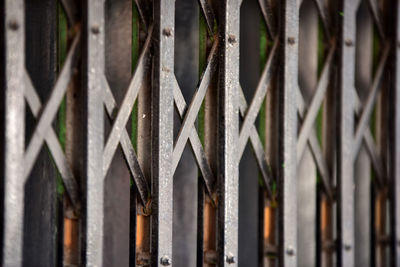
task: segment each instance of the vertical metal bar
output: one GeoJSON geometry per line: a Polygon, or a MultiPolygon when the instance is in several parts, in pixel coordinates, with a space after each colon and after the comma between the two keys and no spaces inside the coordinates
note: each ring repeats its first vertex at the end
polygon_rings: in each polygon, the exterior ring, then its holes
{"type": "MultiPolygon", "coordinates": [[[[27,179],[24,187],[25,195],[24,219],[23,264],[29,264],[35,266],[51,266],[56,264],[57,250],[57,216],[63,216],[61,212],[57,211],[57,201],[56,182],[57,171],[51,159],[53,157],[44,146],[40,146],[39,151],[34,166],[27,179]],[[40,238],[41,242],[37,242],[40,238]]],[[[25,40],[26,44],[25,53],[25,66],[31,80],[36,89],[37,95],[42,99],[47,99],[53,88],[56,78],[56,41],[57,23],[56,16],[57,6],[55,1],[47,0],[38,2],[34,0],[25,0],[25,23],[26,27],[25,32],[25,40]]],[[[27,116],[25,120],[25,126],[26,136],[32,136],[36,130],[37,122],[34,118],[27,116]]],[[[32,111],[28,107],[27,111],[32,111]]]]}
{"type": "Polygon", "coordinates": [[[86,20],[84,26],[84,31],[86,34],[86,44],[84,58],[84,70],[86,75],[87,107],[86,176],[86,180],[83,188],[86,199],[84,232],[84,264],[88,266],[103,266],[103,243],[104,233],[103,229],[104,219],[104,182],[103,165],[104,127],[104,113],[101,82],[105,64],[104,55],[104,5],[103,1],[91,0],[87,0],[86,4],[86,20]]]}
{"type": "Polygon", "coordinates": [[[284,0],[280,2],[280,22],[281,62],[279,86],[280,96],[280,108],[279,129],[281,135],[279,153],[278,185],[279,205],[279,266],[297,266],[297,254],[295,250],[297,243],[297,181],[296,174],[297,158],[296,156],[297,124],[296,91],[298,86],[298,53],[299,27],[298,1],[294,0],[284,0]]]}
{"type": "Polygon", "coordinates": [[[337,262],[338,266],[354,266],[354,183],[354,161],[352,148],[354,137],[354,121],[353,94],[355,78],[355,50],[354,45],[356,33],[356,10],[359,1],[349,0],[342,0],[339,8],[341,15],[339,23],[340,31],[339,45],[340,51],[339,98],[337,99],[339,107],[338,110],[338,117],[339,125],[337,135],[338,141],[337,146],[338,182],[337,180],[338,196],[337,211],[338,257],[337,262]]]}
{"type": "MultiPolygon", "coordinates": [[[[317,205],[313,205],[317,197],[317,170],[310,147],[306,147],[303,151],[297,151],[303,155],[297,165],[298,179],[298,186],[297,190],[298,196],[298,201],[297,214],[298,224],[297,228],[298,232],[297,253],[301,255],[298,259],[298,265],[311,267],[316,265],[316,240],[315,236],[316,232],[316,211],[317,205]]],[[[301,66],[299,70],[299,85],[306,104],[310,103],[315,91],[318,81],[318,44],[319,40],[318,31],[318,11],[313,1],[308,0],[304,0],[300,8],[299,21],[299,66],[301,66]]]]}
{"type": "MultiPolygon", "coordinates": [[[[354,162],[354,180],[355,184],[354,197],[354,212],[356,226],[354,235],[355,239],[354,249],[356,266],[369,266],[371,262],[371,221],[365,218],[371,218],[371,162],[366,147],[362,146],[359,152],[355,157],[354,162]]],[[[364,105],[367,99],[372,78],[372,63],[373,37],[372,18],[366,0],[360,4],[356,19],[357,23],[355,57],[355,85],[361,101],[364,105]]]]}
{"type": "Polygon", "coordinates": [[[239,164],[237,148],[239,131],[239,70],[239,46],[240,0],[225,0],[220,3],[220,25],[221,51],[219,84],[220,88],[219,103],[220,110],[219,133],[220,133],[218,150],[219,174],[218,188],[219,194],[218,221],[219,236],[218,237],[218,266],[237,266],[238,248],[238,183],[239,174],[238,165],[239,164]]]}
{"type": "Polygon", "coordinates": [[[5,22],[2,31],[4,31],[5,66],[4,81],[5,86],[4,99],[5,124],[4,131],[4,175],[4,206],[3,223],[2,262],[3,266],[22,266],[23,217],[24,205],[24,197],[23,168],[25,116],[24,84],[25,42],[25,37],[24,0],[7,0],[4,2],[4,18],[5,22]]]}
{"type": "MultiPolygon", "coordinates": [[[[129,237],[130,217],[129,213],[130,209],[130,181],[131,177],[123,154],[121,149],[116,149],[112,162],[105,176],[104,187],[104,245],[103,258],[105,266],[127,266],[129,261],[129,237]]],[[[132,71],[132,4],[132,0],[115,0],[111,1],[105,1],[105,49],[105,74],[113,95],[117,103],[122,103],[123,99],[131,81],[132,71]]],[[[105,122],[105,132],[107,133],[111,127],[107,120],[105,122]]]]}
{"type": "Polygon", "coordinates": [[[171,0],[158,0],[154,2],[155,33],[155,39],[154,73],[152,99],[153,99],[152,108],[152,184],[152,266],[171,265],[172,259],[172,241],[173,195],[173,182],[172,163],[173,141],[173,119],[174,111],[173,107],[174,51],[174,33],[175,1],[171,0]]]}
{"type": "Polygon", "coordinates": [[[394,34],[393,43],[394,56],[393,69],[393,85],[392,110],[391,115],[392,113],[391,138],[391,161],[390,165],[391,189],[391,246],[391,262],[392,266],[396,266],[400,265],[400,45],[400,1],[397,1],[393,9],[395,14],[393,24],[394,29],[392,33],[394,34]]]}

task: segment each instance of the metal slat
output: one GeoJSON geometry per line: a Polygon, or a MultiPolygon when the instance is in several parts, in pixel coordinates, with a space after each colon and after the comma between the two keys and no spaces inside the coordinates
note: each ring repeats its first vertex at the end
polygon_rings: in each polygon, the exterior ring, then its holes
{"type": "Polygon", "coordinates": [[[152,99],[152,163],[152,231],[152,262],[153,266],[163,266],[172,265],[172,232],[173,228],[172,224],[173,212],[173,174],[172,170],[173,150],[173,119],[174,115],[173,90],[174,86],[173,82],[174,76],[174,32],[175,2],[172,0],[157,0],[154,3],[155,32],[154,30],[155,47],[154,64],[153,69],[154,73],[152,99]]]}
{"type": "Polygon", "coordinates": [[[25,27],[24,8],[24,1],[20,0],[8,0],[4,2],[4,21],[3,26],[5,57],[3,78],[5,86],[4,97],[4,109],[5,113],[4,124],[4,169],[4,189],[2,249],[2,262],[3,266],[22,266],[23,229],[24,193],[24,181],[23,177],[24,171],[23,165],[24,147],[25,111],[24,86],[25,40],[24,31],[25,27]]]}
{"type": "Polygon", "coordinates": [[[400,264],[400,202],[400,130],[400,53],[400,46],[398,45],[400,42],[400,2],[399,0],[393,8],[395,13],[394,18],[393,25],[396,25],[393,31],[394,36],[393,41],[394,58],[393,59],[393,72],[394,76],[393,81],[393,87],[392,108],[391,112],[392,116],[391,145],[391,165],[390,176],[392,180],[390,181],[391,185],[391,222],[391,262],[392,266],[399,266],[400,264]]]}
{"type": "Polygon", "coordinates": [[[219,119],[219,143],[218,147],[219,163],[219,182],[218,186],[219,196],[218,223],[219,234],[218,239],[218,266],[237,266],[238,248],[238,183],[239,175],[238,164],[239,164],[237,147],[239,136],[239,41],[240,0],[226,0],[220,3],[220,27],[221,49],[219,87],[220,92],[219,99],[220,116],[219,119]]]}
{"type": "MultiPolygon", "coordinates": [[[[304,0],[300,8],[299,19],[299,64],[301,67],[299,70],[299,88],[302,91],[297,94],[296,102],[306,105],[306,110],[299,119],[299,130],[297,138],[297,175],[298,183],[297,190],[298,196],[297,213],[298,227],[297,225],[298,238],[297,245],[298,261],[298,265],[311,267],[316,265],[316,246],[317,212],[315,203],[317,198],[317,167],[316,161],[314,160],[311,146],[306,146],[311,134],[316,134],[316,119],[326,92],[329,82],[329,72],[333,54],[332,49],[330,52],[320,76],[318,80],[318,44],[319,40],[318,27],[318,10],[314,2],[309,0],[304,0]]],[[[326,176],[320,175],[324,180],[328,180],[326,176]]],[[[321,151],[317,140],[316,146],[321,151]]],[[[322,161],[326,161],[322,156],[322,161]]]]}
{"type": "Polygon", "coordinates": [[[337,183],[338,193],[338,210],[337,214],[338,218],[337,226],[338,242],[338,258],[337,260],[338,266],[354,266],[354,184],[354,160],[352,151],[354,136],[354,114],[352,90],[354,90],[355,68],[355,50],[354,46],[356,34],[356,23],[355,16],[359,1],[349,0],[342,0],[339,9],[343,12],[339,22],[340,30],[339,47],[340,51],[339,96],[338,100],[339,118],[338,116],[339,125],[337,135],[338,140],[337,149],[338,179],[337,183]]]}
{"type": "Polygon", "coordinates": [[[296,173],[297,159],[296,155],[297,131],[297,116],[296,95],[298,76],[298,59],[299,21],[299,12],[296,0],[285,0],[280,2],[280,34],[281,50],[280,89],[280,106],[279,129],[281,136],[279,147],[278,191],[279,199],[279,266],[297,266],[297,254],[296,250],[297,242],[297,180],[296,173]]]}
{"type": "Polygon", "coordinates": [[[105,63],[104,56],[104,5],[103,1],[91,0],[87,0],[85,13],[86,19],[84,26],[84,31],[86,40],[84,51],[87,53],[83,55],[85,76],[86,80],[85,87],[87,95],[86,103],[87,107],[86,160],[86,180],[83,187],[86,201],[83,230],[84,232],[83,244],[84,254],[84,263],[88,266],[103,266],[103,244],[104,233],[103,229],[104,221],[104,190],[103,157],[104,135],[104,112],[103,101],[102,76],[104,72],[105,63]]]}
{"type": "MultiPolygon", "coordinates": [[[[354,249],[356,266],[370,266],[371,260],[371,220],[366,220],[366,218],[370,218],[373,213],[371,211],[371,162],[365,146],[361,146],[354,154],[354,178],[355,188],[354,192],[355,222],[357,226],[354,233],[355,239],[354,249]]],[[[367,96],[371,90],[370,86],[372,83],[373,78],[371,74],[373,61],[372,56],[373,37],[372,20],[366,1],[363,1],[358,9],[356,20],[358,28],[356,34],[356,55],[355,85],[357,89],[354,94],[357,101],[360,94],[362,101],[360,101],[360,112],[355,113],[360,117],[363,110],[363,105],[367,96]]]]}

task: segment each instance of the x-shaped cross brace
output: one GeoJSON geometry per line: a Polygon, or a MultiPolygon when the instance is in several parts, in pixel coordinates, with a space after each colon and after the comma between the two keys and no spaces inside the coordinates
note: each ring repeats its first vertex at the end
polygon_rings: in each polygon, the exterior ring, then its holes
{"type": "Polygon", "coordinates": [[[146,204],[149,196],[149,187],[138,162],[137,157],[125,127],[127,123],[139,91],[145,78],[149,71],[151,66],[150,47],[153,30],[153,25],[150,25],[149,29],[149,33],[147,37],[142,51],[138,60],[138,63],[117,115],[115,115],[117,107],[115,99],[104,75],[102,81],[104,90],[103,99],[108,114],[113,123],[111,131],[103,151],[103,172],[104,178],[110,166],[118,145],[120,143],[128,166],[136,185],[141,199],[144,205],[146,204]]]}
{"type": "Polygon", "coordinates": [[[26,182],[38,155],[44,142],[46,142],[61,176],[73,206],[76,208],[79,202],[78,193],[78,187],[74,176],[66,159],[56,134],[51,125],[58,110],[69,84],[80,55],[80,33],[78,33],[73,42],[61,72],[59,77],[52,91],[49,99],[44,108],[28,74],[25,70],[25,84],[26,82],[25,96],[34,116],[38,121],[33,135],[24,156],[24,178],[26,182]]]}

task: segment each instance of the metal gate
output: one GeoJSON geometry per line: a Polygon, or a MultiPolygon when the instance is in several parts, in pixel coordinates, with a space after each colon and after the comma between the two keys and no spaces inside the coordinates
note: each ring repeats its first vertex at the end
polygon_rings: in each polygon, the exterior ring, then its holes
{"type": "Polygon", "coordinates": [[[2,0],[1,4],[0,79],[2,85],[0,121],[1,219],[1,266],[331,266],[400,266],[400,48],[400,2],[391,0],[86,0],[2,0]]]}

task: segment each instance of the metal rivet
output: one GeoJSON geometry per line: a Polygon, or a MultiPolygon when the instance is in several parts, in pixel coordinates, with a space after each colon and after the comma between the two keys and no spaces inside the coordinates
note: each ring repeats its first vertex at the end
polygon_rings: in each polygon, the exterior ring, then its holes
{"type": "Polygon", "coordinates": [[[353,46],[353,41],[350,39],[346,39],[345,41],[345,45],[348,46],[353,46]]]}
{"type": "Polygon", "coordinates": [[[351,245],[347,243],[345,244],[344,245],[344,249],[347,251],[351,250],[351,245]]]}
{"type": "Polygon", "coordinates": [[[294,247],[288,247],[286,251],[286,252],[289,256],[293,256],[295,253],[294,249],[292,248],[294,247]]]}
{"type": "Polygon", "coordinates": [[[163,31],[163,35],[168,37],[172,36],[172,29],[170,28],[164,28],[163,31]]]}
{"type": "Polygon", "coordinates": [[[99,25],[93,25],[91,28],[91,32],[94,34],[99,34],[100,30],[100,29],[99,25]]]}
{"type": "Polygon", "coordinates": [[[19,29],[19,24],[17,20],[13,19],[9,21],[8,26],[11,30],[15,31],[19,29]]]}
{"type": "Polygon", "coordinates": [[[295,38],[293,37],[288,37],[288,39],[287,39],[289,44],[291,45],[295,44],[295,38]]]}
{"type": "Polygon", "coordinates": [[[232,264],[235,263],[235,258],[232,254],[228,254],[226,257],[226,261],[228,264],[232,264]]]}
{"type": "Polygon", "coordinates": [[[232,44],[236,43],[236,36],[232,34],[231,33],[228,37],[228,41],[231,45],[232,44]]]}
{"type": "Polygon", "coordinates": [[[171,259],[167,256],[163,256],[162,258],[161,256],[160,262],[162,265],[167,266],[171,265],[172,263],[171,259]]]}

